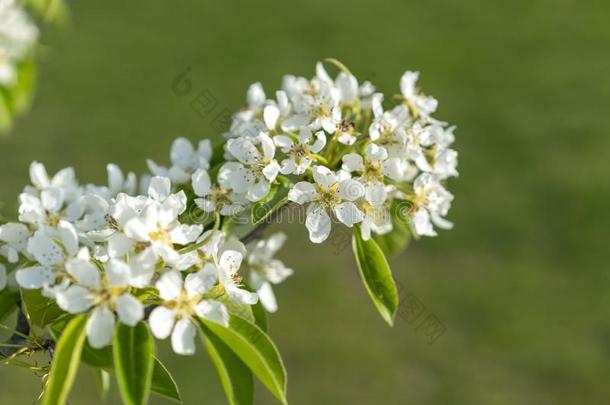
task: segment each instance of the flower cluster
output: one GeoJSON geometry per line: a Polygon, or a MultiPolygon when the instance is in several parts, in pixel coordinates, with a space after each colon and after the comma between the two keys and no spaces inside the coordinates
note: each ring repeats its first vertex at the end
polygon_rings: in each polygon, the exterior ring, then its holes
{"type": "Polygon", "coordinates": [[[260,226],[253,217],[244,215],[249,208],[278,210],[290,202],[307,207],[305,224],[312,242],[321,243],[328,239],[333,220],[358,229],[363,240],[391,232],[396,224],[392,204],[399,203],[414,235],[435,236],[437,228],[451,228],[446,218],[453,196],[444,186],[446,179],[457,175],[457,154],[451,147],[454,128],[432,117],[438,102],[417,88],[418,73],[406,71],[400,81],[400,95],[392,108],[383,104],[384,98],[369,81],[361,84],[343,65],[335,62],[341,71],[333,79],[320,62],[312,79],[285,75],[281,88],[271,100],[258,82],[249,87],[245,109],[236,113],[224,143],[215,149],[208,139],[194,145],[186,138],[175,139],[170,152],[170,167],[147,161],[151,173],[139,178],[112,164],[107,166],[108,185],[79,184],[72,168],[63,169],[51,177],[40,162],[30,164],[30,183],[19,196],[19,221],[0,225],[0,290],[13,278],[21,289],[38,290],[68,314],[90,313],[86,327],[89,344],[96,349],[110,344],[116,321],[132,326],[146,319],[155,338],[170,338],[175,353],[193,354],[198,317],[227,326],[232,311],[252,312],[252,305],[261,305],[268,313],[278,310],[273,288],[294,272],[275,257],[286,238],[280,232],[260,241],[238,235],[247,216],[250,233],[260,226]]]}
{"type": "Polygon", "coordinates": [[[247,94],[246,108],[235,115],[227,139],[225,158],[236,161],[222,166],[218,181],[220,189],[233,192],[229,200],[236,204],[264,199],[279,173],[300,180],[290,190],[288,197],[291,202],[308,205],[306,225],[312,242],[321,243],[329,237],[333,218],[350,227],[359,222],[365,241],[373,233],[384,234],[393,230],[390,212],[390,202],[399,200],[404,206],[416,235],[435,236],[435,227],[448,229],[453,225],[445,219],[453,197],[442,184],[450,177],[457,176],[457,152],[451,148],[454,128],[432,117],[437,108],[437,100],[417,88],[418,72],[406,71],[400,79],[400,95],[396,97],[399,103],[391,108],[383,108],[384,96],[369,82],[360,83],[342,64],[336,63],[342,69],[333,80],[321,63],[317,63],[315,76],[311,79],[289,75],[284,77],[281,89],[275,93],[275,99],[268,98],[259,82],[251,85],[247,94]]]}
{"type": "MultiPolygon", "coordinates": [[[[71,315],[90,311],[87,327],[88,341],[93,348],[110,345],[116,320],[131,326],[145,318],[145,308],[150,307],[149,324],[154,335],[161,340],[171,335],[172,346],[178,354],[194,353],[195,316],[227,325],[228,319],[227,305],[250,306],[258,302],[257,290],[261,290],[262,304],[272,312],[277,306],[270,286],[281,281],[293,272],[272,256],[283,242],[284,234],[276,234],[254,246],[250,254],[242,242],[215,227],[207,230],[184,215],[194,199],[188,199],[184,190],[178,190],[166,176],[142,177],[140,186],[146,189],[145,195],[136,195],[137,181],[133,173],[124,174],[116,165],[107,165],[108,185],[79,185],[72,168],[63,169],[51,177],[41,163],[33,162],[30,167],[30,183],[19,196],[19,222],[0,225],[0,253],[7,264],[18,264],[14,275],[17,285],[24,289],[41,289],[43,295],[55,301],[60,308],[71,315]],[[240,269],[248,272],[252,284],[243,283],[240,269]]],[[[176,168],[167,169],[167,173],[177,173],[179,165],[186,171],[185,161],[198,154],[194,150],[191,156],[177,154],[188,141],[182,138],[176,141],[172,150],[172,160],[176,168]]],[[[7,280],[7,266],[0,265],[0,287],[5,288],[7,280]]],[[[208,161],[203,157],[193,167],[207,167],[208,161]]]]}
{"type": "Polygon", "coordinates": [[[18,69],[17,65],[25,59],[31,51],[38,38],[38,30],[22,7],[21,3],[15,0],[0,0],[0,87],[8,87],[13,85],[17,79],[18,69]]]}

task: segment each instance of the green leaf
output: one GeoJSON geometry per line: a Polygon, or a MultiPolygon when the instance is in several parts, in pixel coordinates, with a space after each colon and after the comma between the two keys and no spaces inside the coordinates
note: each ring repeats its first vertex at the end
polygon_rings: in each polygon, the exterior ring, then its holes
{"type": "MultiPolygon", "coordinates": [[[[167,397],[180,403],[182,402],[177,386],[172,376],[160,360],[155,357],[154,360],[153,373],[151,386],[151,390],[160,395],[167,397]]],[[[88,365],[97,368],[110,372],[114,371],[113,351],[111,347],[106,347],[99,349],[93,349],[86,341],[82,350],[81,360],[88,365]]],[[[60,317],[53,325],[51,331],[56,340],[68,322],[72,317],[72,315],[60,317]]]]}
{"type": "Polygon", "coordinates": [[[95,371],[96,381],[100,394],[100,399],[105,402],[110,388],[110,374],[106,371],[102,369],[97,368],[93,370],[95,371]]]}
{"type": "Polygon", "coordinates": [[[253,224],[255,225],[265,220],[275,211],[284,205],[288,201],[287,197],[289,190],[289,188],[278,185],[273,185],[270,190],[267,196],[253,205],[251,209],[251,219],[253,224]]]}
{"type": "Polygon", "coordinates": [[[18,307],[19,296],[19,292],[7,288],[0,292],[0,322],[4,320],[8,316],[15,311],[18,307]]]}
{"type": "Polygon", "coordinates": [[[286,373],[283,363],[275,346],[267,335],[257,326],[239,317],[231,315],[228,327],[203,319],[201,320],[205,326],[235,353],[250,369],[253,373],[270,391],[277,399],[286,405],[286,373]]]}
{"type": "Polygon", "coordinates": [[[146,404],[150,392],[153,369],[153,359],[154,343],[146,322],[139,322],[136,326],[131,327],[119,322],[116,326],[113,339],[113,357],[115,368],[115,372],[119,388],[124,404],[131,405],[141,405],[146,404]]]}
{"type": "Polygon", "coordinates": [[[387,323],[392,327],[398,304],[398,295],[396,286],[388,263],[381,249],[372,238],[367,241],[362,240],[360,227],[355,225],[353,237],[353,249],[360,274],[368,292],[380,314],[387,323]]]}
{"type": "Polygon", "coordinates": [[[205,338],[203,339],[209,354],[217,370],[228,401],[230,405],[248,405],[253,403],[254,397],[254,388],[252,372],[249,369],[225,343],[206,327],[204,323],[200,321],[199,326],[201,331],[205,338]]]}
{"type": "Polygon", "coordinates": [[[65,312],[60,309],[55,302],[41,295],[41,290],[30,290],[22,289],[22,297],[24,306],[29,318],[30,322],[34,325],[42,327],[52,323],[65,313],[65,312]]]}
{"type": "Polygon", "coordinates": [[[61,405],[65,403],[75,378],[81,356],[81,352],[85,341],[87,317],[83,314],[74,317],[67,325],[57,343],[51,368],[43,399],[43,405],[61,405]]]}
{"type": "Polygon", "coordinates": [[[391,232],[381,235],[375,235],[375,239],[384,252],[387,254],[393,255],[401,252],[407,247],[411,239],[411,231],[408,213],[412,204],[404,200],[394,200],[390,209],[391,217],[393,228],[391,232]]]}
{"type": "Polygon", "coordinates": [[[170,399],[177,401],[179,403],[183,403],[176,383],[170,373],[160,360],[155,357],[153,371],[151,389],[154,392],[170,399]]]}

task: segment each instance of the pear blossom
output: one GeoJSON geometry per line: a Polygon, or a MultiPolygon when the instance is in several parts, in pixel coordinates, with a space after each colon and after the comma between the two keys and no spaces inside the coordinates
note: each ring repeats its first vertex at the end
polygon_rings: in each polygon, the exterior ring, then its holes
{"type": "Polygon", "coordinates": [[[414,204],[415,208],[412,219],[412,222],[416,233],[421,236],[437,236],[433,226],[443,229],[451,229],[454,225],[442,217],[447,216],[447,214],[454,196],[445,189],[435,177],[429,173],[423,173],[414,181],[414,195],[410,199],[414,204]]]}
{"type": "Polygon", "coordinates": [[[183,184],[189,182],[192,174],[198,169],[209,169],[209,163],[212,156],[212,149],[210,141],[206,139],[199,142],[196,150],[192,144],[187,138],[179,137],[172,144],[170,154],[170,159],[172,166],[168,168],[157,164],[152,160],[147,160],[148,168],[154,176],[167,177],[175,184],[183,184]]]}
{"type": "Polygon", "coordinates": [[[62,169],[50,178],[43,164],[34,161],[30,166],[30,177],[32,185],[26,187],[19,197],[19,221],[39,226],[46,225],[55,226],[60,219],[74,219],[80,215],[80,208],[77,201],[83,192],[76,181],[74,170],[70,168],[62,169]]]}
{"type": "Polygon", "coordinates": [[[237,193],[245,193],[248,200],[254,202],[259,201],[267,195],[270,189],[271,184],[276,178],[280,170],[280,166],[274,158],[276,148],[271,138],[265,133],[260,133],[256,138],[241,138],[229,139],[227,142],[227,149],[237,160],[237,162],[226,162],[220,170],[232,186],[232,189],[237,193]]]}
{"type": "Polygon", "coordinates": [[[171,184],[169,179],[164,177],[152,177],[148,191],[149,199],[138,216],[128,220],[125,225],[124,231],[126,236],[138,243],[143,243],[157,255],[167,262],[170,263],[178,259],[179,255],[174,248],[174,244],[185,245],[190,243],[197,239],[204,228],[200,225],[190,225],[178,223],[178,217],[186,208],[186,196],[183,191],[171,195],[171,184]]]}
{"type": "Polygon", "coordinates": [[[314,183],[303,181],[294,185],[287,196],[289,200],[302,205],[308,203],[306,220],[305,224],[309,232],[310,240],[315,243],[321,243],[327,239],[331,230],[331,212],[342,223],[349,227],[362,221],[363,213],[354,202],[364,195],[364,186],[356,180],[345,177],[344,173],[336,174],[326,167],[322,166],[314,166],[313,171],[314,183]]]}
{"type": "Polygon", "coordinates": [[[14,84],[17,79],[17,73],[16,64],[26,58],[28,53],[31,51],[38,37],[39,31],[22,7],[21,3],[15,0],[1,0],[0,6],[0,86],[10,86],[14,84]]]}
{"type": "Polygon", "coordinates": [[[420,115],[424,117],[428,117],[437,110],[438,103],[434,97],[424,95],[417,87],[417,81],[419,77],[419,72],[410,71],[406,71],[400,79],[400,89],[406,103],[416,117],[420,115]]]}
{"type": "Polygon", "coordinates": [[[58,305],[66,312],[74,314],[91,311],[86,327],[86,332],[89,344],[94,348],[101,348],[111,344],[116,317],[123,323],[129,326],[134,326],[144,317],[144,307],[141,301],[130,293],[131,269],[126,263],[115,259],[109,260],[104,267],[104,272],[100,272],[96,266],[88,260],[82,258],[71,261],[66,267],[67,271],[74,283],[63,290],[57,292],[55,297],[58,305]]]}
{"type": "Polygon", "coordinates": [[[242,211],[248,203],[244,194],[238,194],[232,190],[232,184],[230,180],[234,174],[231,165],[221,167],[217,178],[218,184],[213,184],[207,170],[203,169],[199,169],[192,174],[192,185],[194,193],[199,197],[194,200],[195,204],[204,211],[210,213],[217,211],[224,216],[234,215],[242,211]]]}
{"type": "Polygon", "coordinates": [[[65,276],[66,266],[69,261],[77,255],[79,249],[77,233],[73,225],[65,220],[60,220],[56,228],[46,226],[39,229],[27,240],[27,255],[31,257],[36,263],[30,266],[18,269],[16,273],[16,279],[18,284],[25,289],[37,289],[47,286],[53,286],[57,281],[57,279],[65,276]]]}
{"type": "Polygon", "coordinates": [[[370,139],[385,147],[392,156],[403,156],[407,138],[406,128],[411,124],[411,118],[407,109],[402,106],[397,106],[389,111],[384,111],[382,103],[384,94],[376,93],[371,97],[371,106],[374,119],[368,128],[370,139]]]}
{"type": "Polygon", "coordinates": [[[283,174],[294,174],[299,175],[303,174],[313,161],[314,157],[313,155],[318,153],[323,149],[326,144],[326,137],[323,131],[319,131],[315,133],[315,141],[313,135],[309,128],[301,128],[298,139],[296,142],[289,136],[285,135],[278,135],[274,137],[274,142],[288,157],[281,162],[280,172],[283,174]]]}
{"type": "Polygon", "coordinates": [[[149,322],[153,335],[159,339],[165,339],[171,335],[172,348],[177,354],[186,355],[191,355],[195,353],[196,317],[204,318],[226,326],[229,318],[227,309],[221,302],[205,298],[205,294],[211,290],[217,283],[217,275],[212,265],[208,265],[198,272],[188,274],[185,279],[177,271],[169,271],[161,275],[155,286],[163,303],[151,311],[149,322]]]}
{"type": "Polygon", "coordinates": [[[24,254],[26,251],[27,241],[31,234],[31,233],[27,226],[21,223],[7,223],[0,226],[0,255],[5,256],[10,263],[17,263],[19,259],[19,253],[24,254]]]}
{"type": "Polygon", "coordinates": [[[277,311],[278,307],[276,298],[271,284],[279,284],[294,273],[293,270],[285,266],[283,262],[273,257],[286,241],[286,234],[279,232],[274,234],[267,239],[258,241],[254,246],[250,252],[247,259],[247,264],[250,271],[249,276],[250,285],[254,288],[263,306],[268,312],[273,313],[277,311]]]}

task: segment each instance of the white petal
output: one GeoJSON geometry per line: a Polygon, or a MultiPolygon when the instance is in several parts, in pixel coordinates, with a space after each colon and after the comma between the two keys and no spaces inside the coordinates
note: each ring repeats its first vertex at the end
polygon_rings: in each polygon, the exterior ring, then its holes
{"type": "Polygon", "coordinates": [[[258,107],[265,103],[266,97],[261,82],[256,82],[249,86],[247,93],[247,101],[250,108],[258,107]]]}
{"type": "Polygon", "coordinates": [[[387,192],[386,188],[384,184],[378,181],[374,181],[366,186],[365,198],[371,205],[376,206],[380,206],[386,201],[387,197],[387,192]]]}
{"type": "Polygon", "coordinates": [[[114,195],[122,190],[125,180],[124,175],[121,169],[117,165],[113,164],[108,164],[107,166],[108,184],[110,192],[114,195]]]}
{"type": "Polygon", "coordinates": [[[77,285],[73,285],[55,295],[58,306],[66,312],[74,314],[83,312],[89,309],[93,304],[94,297],[87,288],[77,285]]]}
{"type": "Polygon", "coordinates": [[[139,321],[143,319],[144,313],[144,307],[141,301],[136,298],[130,294],[125,293],[121,295],[115,299],[116,309],[119,319],[125,324],[129,326],[135,326],[139,321]]]}
{"type": "Polygon", "coordinates": [[[265,197],[269,193],[270,189],[270,183],[263,180],[258,182],[248,189],[247,197],[249,201],[255,202],[259,201],[265,197]]]}
{"type": "Polygon", "coordinates": [[[257,303],[258,299],[258,294],[239,288],[234,285],[226,285],[225,288],[229,296],[234,302],[247,305],[253,305],[257,303]]]}
{"type": "Polygon", "coordinates": [[[305,225],[309,232],[309,238],[314,243],[321,243],[327,239],[331,230],[331,220],[327,212],[321,207],[315,204],[309,211],[307,215],[305,225]]]}
{"type": "Polygon", "coordinates": [[[261,160],[262,156],[256,147],[249,138],[237,138],[235,139],[228,139],[226,146],[227,150],[239,161],[244,164],[251,165],[261,160]]]}
{"type": "Polygon", "coordinates": [[[337,176],[331,170],[324,166],[314,166],[313,171],[313,175],[315,182],[319,184],[324,190],[328,190],[332,186],[337,183],[337,176]]]}
{"type": "Polygon", "coordinates": [[[201,197],[209,195],[211,192],[211,181],[207,170],[201,169],[197,169],[192,175],[192,184],[194,192],[196,195],[201,197]]]}
{"type": "Polygon", "coordinates": [[[344,199],[350,201],[354,201],[361,197],[365,194],[365,189],[363,185],[359,181],[351,179],[347,179],[340,182],[338,189],[338,195],[344,199]]]}
{"type": "Polygon", "coordinates": [[[263,117],[266,127],[271,130],[275,129],[278,119],[280,115],[280,112],[277,106],[273,105],[269,105],[264,108],[263,113],[263,117]]]}
{"type": "Polygon", "coordinates": [[[27,249],[30,254],[32,254],[37,261],[44,266],[53,266],[62,263],[64,259],[64,255],[60,246],[43,232],[39,230],[28,240],[27,249]]]}
{"type": "Polygon", "coordinates": [[[40,266],[35,266],[17,270],[16,275],[16,281],[22,288],[29,289],[39,289],[45,285],[54,283],[56,276],[51,268],[40,266]]]}
{"type": "Polygon", "coordinates": [[[363,171],[364,167],[364,161],[361,155],[354,153],[350,153],[343,156],[342,159],[343,162],[342,169],[350,172],[357,171],[363,171]]]}
{"type": "Polygon", "coordinates": [[[307,182],[303,181],[295,184],[290,190],[288,194],[288,199],[301,205],[312,200],[317,194],[317,192],[314,184],[307,182]]]}
{"type": "Polygon", "coordinates": [[[326,143],[326,136],[324,132],[323,131],[319,131],[315,133],[316,138],[315,142],[311,145],[311,150],[314,154],[319,152],[325,147],[326,143]]]}
{"type": "Polygon", "coordinates": [[[102,348],[111,344],[113,332],[114,331],[115,319],[114,314],[109,309],[104,306],[101,306],[92,311],[91,315],[87,322],[86,329],[89,344],[96,349],[102,348]]]}
{"type": "Polygon", "coordinates": [[[100,284],[100,276],[98,268],[94,264],[87,260],[81,259],[71,259],[66,262],[66,271],[71,275],[72,275],[78,284],[89,287],[98,287],[100,284]]]}
{"type": "Polygon", "coordinates": [[[75,227],[71,223],[65,220],[60,220],[57,228],[60,238],[66,251],[69,256],[73,256],[77,253],[79,244],[78,236],[75,227]]]}
{"type": "Polygon", "coordinates": [[[149,230],[147,226],[141,218],[134,218],[125,223],[124,231],[126,236],[137,241],[150,241],[149,230]]]}
{"type": "Polygon", "coordinates": [[[183,318],[178,321],[175,326],[171,337],[172,347],[175,353],[183,355],[191,355],[195,353],[195,342],[196,328],[194,324],[188,319],[183,318]]]}
{"type": "Polygon", "coordinates": [[[105,265],[105,269],[109,284],[117,287],[126,286],[130,284],[132,275],[131,272],[131,268],[126,263],[121,260],[114,259],[110,259],[105,265]]]}
{"type": "Polygon", "coordinates": [[[156,176],[151,179],[149,186],[148,192],[148,196],[157,201],[161,202],[165,200],[169,195],[171,191],[171,183],[169,178],[165,177],[156,176]]]}
{"type": "Polygon", "coordinates": [[[259,136],[263,153],[262,159],[265,161],[269,161],[270,160],[274,157],[275,153],[275,145],[273,141],[270,137],[270,136],[265,133],[260,133],[259,136]]]}
{"type": "Polygon", "coordinates": [[[118,258],[122,257],[135,245],[135,241],[128,237],[122,233],[116,232],[112,234],[108,240],[107,251],[109,256],[113,258],[118,258]]]}
{"type": "Polygon", "coordinates": [[[364,216],[364,214],[358,209],[354,203],[350,202],[345,202],[335,206],[333,209],[334,213],[338,220],[350,228],[353,224],[361,222],[364,216]]]}
{"type": "Polygon", "coordinates": [[[64,193],[62,189],[56,188],[47,188],[41,192],[40,198],[43,206],[46,210],[50,212],[55,213],[59,212],[63,205],[64,201],[64,193]]]}
{"type": "Polygon", "coordinates": [[[174,328],[175,316],[174,311],[164,306],[159,306],[154,308],[150,314],[148,321],[151,329],[152,334],[159,339],[164,339],[168,337],[171,333],[173,326],[174,328]]]}
{"type": "Polygon", "coordinates": [[[194,241],[198,238],[201,233],[203,229],[203,225],[191,225],[181,224],[171,229],[169,233],[170,238],[172,243],[176,244],[185,245],[194,241]]]}
{"type": "Polygon", "coordinates": [[[278,135],[273,138],[276,145],[277,146],[283,151],[281,152],[287,153],[294,145],[293,139],[286,135],[278,135]]]}
{"type": "Polygon", "coordinates": [[[224,326],[228,326],[229,314],[225,305],[217,301],[209,300],[203,300],[194,308],[197,315],[201,317],[212,321],[220,324],[224,326]]]}
{"type": "Polygon", "coordinates": [[[50,180],[44,165],[41,163],[35,161],[30,164],[29,172],[31,181],[34,186],[41,190],[47,188],[50,184],[50,180]]]}
{"type": "Polygon", "coordinates": [[[366,146],[365,153],[370,162],[371,161],[375,163],[387,159],[388,153],[386,149],[373,143],[366,146]]]}
{"type": "Polygon", "coordinates": [[[261,303],[267,312],[272,313],[276,312],[278,308],[276,298],[270,283],[265,282],[257,291],[261,303]]]}
{"type": "Polygon", "coordinates": [[[427,210],[423,208],[419,208],[414,214],[412,220],[416,233],[421,236],[436,236],[437,234],[434,230],[430,218],[430,216],[427,210]]]}
{"type": "Polygon", "coordinates": [[[233,250],[225,250],[221,255],[219,262],[219,268],[227,273],[232,274],[236,273],[241,265],[243,259],[243,255],[239,251],[233,250]]]}
{"type": "Polygon", "coordinates": [[[179,297],[181,290],[183,286],[183,281],[181,276],[178,272],[174,271],[168,271],[161,276],[155,285],[159,292],[160,297],[165,300],[175,300],[179,297]]]}
{"type": "Polygon", "coordinates": [[[272,160],[263,168],[262,172],[265,177],[269,182],[273,182],[276,178],[279,172],[280,167],[276,160],[272,160]]]}
{"type": "Polygon", "coordinates": [[[214,265],[207,263],[202,270],[187,275],[184,284],[186,290],[189,297],[191,297],[205,293],[213,287],[216,283],[218,278],[217,276],[217,272],[214,265]]]}
{"type": "Polygon", "coordinates": [[[194,163],[195,153],[192,143],[188,139],[180,137],[173,141],[170,151],[170,159],[173,165],[180,167],[182,169],[191,169],[194,163]]]}

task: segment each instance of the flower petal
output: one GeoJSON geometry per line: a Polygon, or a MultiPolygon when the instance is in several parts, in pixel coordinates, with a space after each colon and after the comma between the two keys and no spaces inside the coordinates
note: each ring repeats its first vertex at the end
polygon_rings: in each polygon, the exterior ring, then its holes
{"type": "Polygon", "coordinates": [[[171,338],[172,347],[175,353],[182,355],[191,355],[195,353],[195,344],[194,340],[196,333],[196,326],[188,319],[182,318],[175,325],[171,338]]]}
{"type": "Polygon", "coordinates": [[[96,349],[102,348],[111,344],[113,332],[114,331],[115,319],[114,314],[108,309],[104,305],[93,310],[91,315],[87,322],[86,329],[89,344],[96,349]]]}
{"type": "Polygon", "coordinates": [[[154,308],[149,317],[148,322],[150,326],[152,334],[159,339],[165,339],[170,335],[173,328],[174,327],[175,317],[174,311],[164,306],[159,306],[154,308]]]}
{"type": "Polygon", "coordinates": [[[115,299],[116,309],[119,319],[125,324],[129,326],[135,326],[139,321],[143,319],[144,315],[144,307],[141,301],[136,298],[132,295],[127,293],[124,293],[115,299]]]}
{"type": "Polygon", "coordinates": [[[327,239],[331,230],[331,220],[328,214],[323,208],[318,205],[314,205],[309,211],[306,218],[305,225],[309,232],[309,238],[314,243],[321,243],[327,239]]]}
{"type": "Polygon", "coordinates": [[[229,315],[228,311],[225,305],[217,301],[211,300],[203,300],[199,302],[195,308],[197,315],[203,318],[207,319],[228,327],[229,315]]]}

